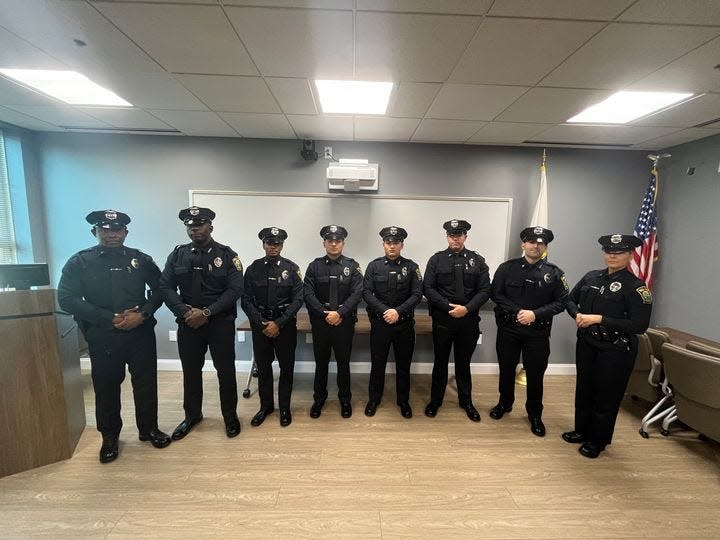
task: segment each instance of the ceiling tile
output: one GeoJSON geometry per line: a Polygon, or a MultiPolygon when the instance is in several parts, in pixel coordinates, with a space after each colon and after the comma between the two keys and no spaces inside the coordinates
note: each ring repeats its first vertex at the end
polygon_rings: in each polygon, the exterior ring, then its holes
{"type": "Polygon", "coordinates": [[[502,143],[516,144],[521,143],[553,126],[549,124],[534,124],[516,123],[490,122],[484,126],[467,141],[468,143],[487,144],[504,144],[502,143]]]}
{"type": "Polygon", "coordinates": [[[104,78],[98,79],[98,83],[110,89],[135,106],[142,108],[150,108],[184,110],[207,110],[206,106],[181,84],[169,74],[126,73],[116,72],[104,78]]]}
{"type": "Polygon", "coordinates": [[[92,78],[93,73],[109,70],[128,71],[161,72],[161,68],[136,45],[106,19],[92,6],[84,2],[53,0],[2,0],[1,26],[26,40],[36,47],[92,78]],[[81,48],[74,43],[74,38],[84,41],[87,45],[81,48]]]}
{"type": "Polygon", "coordinates": [[[330,140],[353,140],[353,119],[351,116],[297,115],[288,115],[287,117],[298,137],[303,138],[330,140]]]}
{"type": "Polygon", "coordinates": [[[357,9],[362,10],[381,11],[427,13],[478,15],[484,15],[492,3],[492,0],[357,0],[357,9]]]}
{"type": "Polygon", "coordinates": [[[485,125],[485,122],[472,121],[450,120],[424,119],[412,137],[412,141],[419,142],[463,143],[469,139],[473,134],[485,125]]]}
{"type": "Polygon", "coordinates": [[[580,88],[619,89],[635,81],[688,52],[718,34],[718,29],[669,26],[660,29],[655,25],[633,24],[610,24],[543,80],[540,85],[580,88]]]}
{"type": "Polygon", "coordinates": [[[19,112],[60,127],[104,128],[111,127],[110,125],[69,106],[13,106],[11,108],[19,112]]]}
{"type": "Polygon", "coordinates": [[[686,127],[691,127],[706,122],[720,118],[720,94],[705,94],[689,101],[671,108],[665,111],[632,122],[632,125],[651,126],[686,127]]]}
{"type": "Polygon", "coordinates": [[[17,111],[0,106],[0,121],[17,126],[32,130],[43,131],[62,131],[62,129],[52,124],[47,123],[17,111]]]}
{"type": "Polygon", "coordinates": [[[149,112],[163,120],[163,121],[187,135],[194,136],[225,137],[238,137],[238,134],[226,123],[213,112],[199,111],[151,110],[149,112]]]}
{"type": "Polygon", "coordinates": [[[534,136],[531,140],[547,142],[560,142],[605,145],[632,144],[642,142],[649,139],[674,132],[677,128],[627,126],[595,126],[562,124],[550,128],[534,136]]]}
{"type": "Polygon", "coordinates": [[[720,87],[720,70],[715,68],[720,60],[720,38],[717,38],[694,50],[632,84],[629,89],[653,91],[670,91],[700,93],[720,87]]]}
{"type": "Polygon", "coordinates": [[[41,106],[63,105],[63,103],[57,100],[16,83],[0,75],[0,105],[18,105],[41,106]]]}
{"type": "Polygon", "coordinates": [[[352,10],[354,7],[354,0],[223,0],[223,4],[228,5],[264,7],[306,8],[323,9],[352,10]]]}
{"type": "Polygon", "coordinates": [[[682,130],[644,141],[635,146],[649,149],[663,150],[678,145],[710,136],[720,135],[720,129],[706,129],[691,128],[682,130]]]}
{"type": "Polygon", "coordinates": [[[145,3],[149,2],[156,3],[163,3],[186,4],[217,4],[220,0],[87,0],[93,3],[120,2],[132,3],[130,2],[138,3],[145,3]]]}
{"type": "Polygon", "coordinates": [[[308,79],[284,78],[274,78],[268,77],[266,81],[284,113],[289,114],[309,114],[313,115],[318,113],[313,97],[311,89],[311,84],[308,79]]]}
{"type": "Polygon", "coordinates": [[[97,5],[101,11],[168,71],[179,73],[201,73],[231,75],[256,75],[257,71],[242,44],[219,6],[131,4],[110,2],[97,5]]]}
{"type": "Polygon", "coordinates": [[[548,20],[534,20],[499,18],[491,18],[484,21],[450,77],[450,81],[483,84],[501,84],[534,85],[603,27],[603,23],[548,20]]]}
{"type": "Polygon", "coordinates": [[[293,9],[236,8],[230,7],[226,11],[261,73],[267,76],[321,78],[348,78],[353,76],[353,13],[346,11],[328,11],[316,10],[300,11],[293,9]]]}
{"type": "Polygon", "coordinates": [[[279,114],[237,113],[226,112],[218,114],[243,137],[254,138],[295,139],[297,138],[285,115],[279,114]]]}
{"type": "Polygon", "coordinates": [[[117,128],[138,129],[157,129],[159,130],[168,129],[168,125],[150,114],[140,109],[109,108],[91,107],[82,107],[77,109],[112,126],[117,128]]]}
{"type": "Polygon", "coordinates": [[[561,123],[566,121],[589,106],[599,102],[609,96],[610,92],[604,91],[554,88],[533,88],[511,105],[494,120],[509,122],[561,123]]]}
{"type": "Polygon", "coordinates": [[[440,83],[423,83],[401,82],[397,83],[392,93],[388,107],[387,115],[393,117],[418,118],[422,118],[425,114],[442,86],[440,83]]]}
{"type": "Polygon", "coordinates": [[[540,18],[594,20],[612,20],[636,0],[605,0],[601,1],[593,0],[495,0],[489,14],[493,16],[510,16],[540,18]]]}
{"type": "Polygon", "coordinates": [[[680,24],[713,25],[720,25],[720,3],[716,0],[639,0],[620,16],[617,20],[626,21],[653,23],[680,24]]]}
{"type": "Polygon", "coordinates": [[[281,112],[263,79],[258,77],[197,75],[176,75],[177,79],[191,91],[210,108],[216,111],[239,112],[254,112],[277,113],[281,112]]]}
{"type": "MultiPolygon", "coordinates": [[[[68,66],[42,51],[24,40],[17,37],[0,26],[0,67],[5,68],[38,69],[68,69],[68,66]]],[[[0,24],[2,24],[2,19],[0,19],[0,24]]]]}
{"type": "Polygon", "coordinates": [[[359,79],[426,82],[445,82],[474,33],[481,18],[477,17],[405,14],[369,12],[357,12],[356,17],[356,75],[359,79]]]}
{"type": "Polygon", "coordinates": [[[427,113],[427,118],[467,120],[492,120],[529,89],[525,87],[507,86],[475,85],[445,84],[441,89],[427,113]]]}
{"type": "Polygon", "coordinates": [[[396,141],[409,141],[413,133],[420,122],[420,119],[402,118],[374,117],[355,117],[354,121],[355,135],[355,140],[396,141]]]}

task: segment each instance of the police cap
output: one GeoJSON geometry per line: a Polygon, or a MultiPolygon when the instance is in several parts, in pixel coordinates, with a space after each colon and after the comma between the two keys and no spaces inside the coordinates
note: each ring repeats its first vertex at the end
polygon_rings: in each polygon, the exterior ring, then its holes
{"type": "Polygon", "coordinates": [[[267,227],[259,231],[258,235],[259,239],[266,243],[271,244],[278,244],[283,243],[288,236],[286,231],[280,228],[276,227],[267,227]]]}
{"type": "Polygon", "coordinates": [[[186,226],[194,225],[198,225],[210,222],[215,219],[216,215],[215,212],[208,208],[194,206],[180,210],[178,217],[186,226]]]}
{"type": "Polygon", "coordinates": [[[99,210],[91,212],[86,216],[86,221],[96,228],[100,228],[116,230],[124,229],[131,219],[127,214],[109,209],[107,210],[99,210]]]}
{"type": "Polygon", "coordinates": [[[615,234],[602,236],[598,240],[602,247],[602,250],[608,253],[614,253],[629,252],[642,245],[642,241],[637,237],[633,235],[615,234]]]}
{"type": "Polygon", "coordinates": [[[395,226],[384,227],[384,228],[380,230],[379,234],[383,241],[388,242],[402,242],[406,239],[408,235],[407,231],[403,228],[395,226]]]}
{"type": "Polygon", "coordinates": [[[522,242],[534,242],[548,244],[555,238],[553,232],[549,229],[538,226],[535,227],[528,227],[522,230],[520,234],[520,238],[522,242]]]}
{"type": "Polygon", "coordinates": [[[344,227],[336,225],[327,225],[322,227],[320,231],[320,236],[325,240],[343,240],[347,237],[348,233],[344,227]]]}
{"type": "Polygon", "coordinates": [[[466,235],[471,227],[470,223],[464,220],[457,219],[453,219],[444,223],[443,226],[449,236],[466,235]]]}

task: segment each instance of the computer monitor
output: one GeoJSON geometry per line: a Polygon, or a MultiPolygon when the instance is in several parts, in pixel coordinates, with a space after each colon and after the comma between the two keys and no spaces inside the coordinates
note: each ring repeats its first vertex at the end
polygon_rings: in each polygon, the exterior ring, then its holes
{"type": "Polygon", "coordinates": [[[7,288],[13,288],[17,290],[27,290],[33,286],[50,285],[48,266],[46,263],[42,264],[4,264],[0,265],[0,289],[7,288]]]}

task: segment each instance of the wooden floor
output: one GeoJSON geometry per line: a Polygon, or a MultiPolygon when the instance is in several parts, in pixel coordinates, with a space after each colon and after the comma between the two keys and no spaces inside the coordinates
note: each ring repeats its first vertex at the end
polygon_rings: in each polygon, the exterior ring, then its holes
{"type": "MultiPolygon", "coordinates": [[[[524,389],[519,388],[520,406],[499,422],[491,420],[486,412],[496,402],[495,376],[475,376],[474,399],[483,416],[481,424],[471,423],[457,406],[455,392],[449,388],[446,403],[434,420],[421,414],[429,388],[429,375],[413,375],[413,420],[403,420],[394,404],[394,386],[389,376],[386,398],[373,419],[363,416],[368,375],[354,375],[354,417],[341,419],[337,399],[329,401],[320,420],[308,418],[312,383],[310,375],[297,375],[293,405],[294,423],[281,429],[276,412],[258,429],[248,424],[258,405],[257,394],[238,405],[244,431],[235,439],[226,439],[218,409],[217,386],[213,373],[205,373],[205,420],[186,438],[161,451],[137,440],[128,376],[123,393],[125,428],[121,437],[121,454],[116,462],[102,466],[96,459],[101,437],[94,428],[93,394],[87,377],[86,401],[88,424],[73,459],[0,479],[0,538],[52,537],[257,538],[535,538],[720,538],[720,445],[698,441],[696,433],[676,431],[667,439],[654,430],[646,441],[636,433],[642,408],[629,401],[622,410],[613,445],[597,460],[588,460],[560,438],[561,432],[572,427],[573,376],[546,377],[545,421],[549,435],[542,439],[531,435],[523,409],[524,389]]],[[[181,418],[181,374],[160,372],[160,426],[170,433],[181,418]]]]}

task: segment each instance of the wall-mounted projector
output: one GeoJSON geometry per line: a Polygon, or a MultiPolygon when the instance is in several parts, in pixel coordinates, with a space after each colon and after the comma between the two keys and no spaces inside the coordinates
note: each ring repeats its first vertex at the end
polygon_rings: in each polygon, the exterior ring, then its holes
{"type": "Polygon", "coordinates": [[[365,159],[341,159],[336,163],[331,163],[327,168],[326,174],[328,181],[328,186],[330,190],[340,190],[348,192],[369,191],[378,191],[379,180],[378,173],[379,168],[377,163],[370,163],[365,159]]]}

